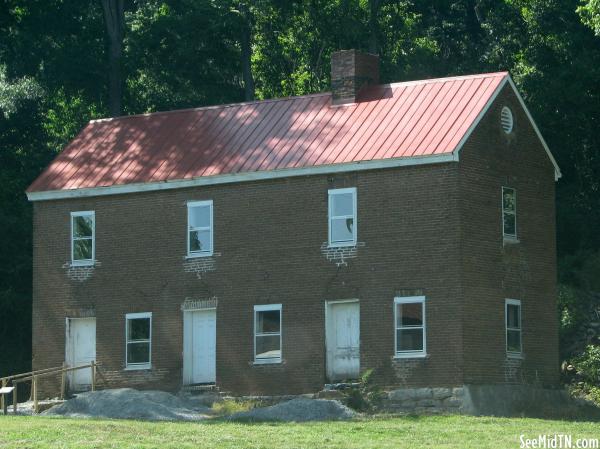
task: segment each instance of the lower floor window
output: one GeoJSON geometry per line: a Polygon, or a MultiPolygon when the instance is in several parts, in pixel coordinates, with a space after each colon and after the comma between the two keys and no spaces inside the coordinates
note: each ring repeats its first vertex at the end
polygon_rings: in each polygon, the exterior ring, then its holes
{"type": "Polygon", "coordinates": [[[132,313],[126,315],[126,367],[132,369],[149,369],[151,365],[151,357],[152,313],[132,313]]]}
{"type": "Polygon", "coordinates": [[[398,297],[394,299],[395,331],[395,352],[397,357],[416,357],[426,355],[425,310],[425,296],[415,296],[413,297],[398,297]]]}
{"type": "Polygon", "coordinates": [[[508,354],[519,355],[522,351],[522,342],[521,335],[522,331],[521,326],[521,303],[519,300],[511,299],[505,299],[506,331],[506,350],[508,354]]]}
{"type": "Polygon", "coordinates": [[[281,361],[281,304],[263,305],[254,307],[254,355],[255,363],[277,363],[281,361]]]}

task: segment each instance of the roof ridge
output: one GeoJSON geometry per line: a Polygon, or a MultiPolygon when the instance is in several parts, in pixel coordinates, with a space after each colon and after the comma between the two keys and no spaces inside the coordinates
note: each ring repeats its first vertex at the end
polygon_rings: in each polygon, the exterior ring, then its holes
{"type": "Polygon", "coordinates": [[[498,72],[493,72],[476,74],[464,75],[426,79],[414,80],[391,83],[383,84],[372,87],[377,87],[394,88],[398,87],[422,84],[453,81],[460,80],[480,78],[500,76],[509,76],[509,71],[500,71],[498,72]]]}
{"type": "Polygon", "coordinates": [[[191,108],[177,109],[165,111],[160,111],[111,117],[95,119],[90,120],[89,123],[106,122],[134,118],[153,116],[168,114],[186,113],[187,112],[211,110],[233,107],[284,101],[288,101],[300,98],[307,98],[331,95],[331,92],[321,92],[296,96],[281,97],[262,100],[256,100],[244,102],[230,103],[215,105],[197,107],[191,108]]]}
{"type": "MultiPolygon", "coordinates": [[[[291,96],[243,102],[239,102],[189,108],[144,113],[95,119],[90,120],[89,123],[107,122],[135,118],[161,115],[220,109],[232,107],[283,101],[288,101],[301,98],[307,98],[332,95],[330,91],[296,96],[291,96]]],[[[465,79],[470,79],[482,77],[499,76],[506,76],[510,73],[507,71],[495,72],[447,77],[436,78],[415,80],[391,83],[377,85],[372,87],[394,88],[403,86],[423,84],[427,83],[444,82],[465,79]]]]}

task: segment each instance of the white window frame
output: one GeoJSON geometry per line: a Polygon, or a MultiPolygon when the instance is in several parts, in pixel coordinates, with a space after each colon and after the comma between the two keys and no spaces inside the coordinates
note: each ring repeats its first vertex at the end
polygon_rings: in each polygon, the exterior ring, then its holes
{"type": "Polygon", "coordinates": [[[146,370],[151,369],[152,355],[152,312],[144,312],[142,313],[127,313],[125,319],[125,341],[126,339],[125,352],[126,370],[146,370]],[[129,337],[129,330],[128,321],[134,319],[139,319],[141,318],[149,318],[150,320],[149,339],[145,340],[135,340],[130,342],[129,337]],[[129,343],[149,343],[149,357],[147,363],[128,363],[128,347],[129,343]]]}
{"type": "Polygon", "coordinates": [[[186,237],[187,247],[186,252],[188,258],[203,257],[213,256],[214,247],[214,240],[213,235],[214,231],[213,210],[213,200],[205,200],[203,201],[191,201],[187,202],[187,239],[186,237]],[[210,230],[210,249],[206,251],[190,251],[190,233],[193,231],[210,230]],[[209,206],[210,214],[210,227],[196,227],[192,228],[190,224],[190,209],[197,207],[209,206]]]}
{"type": "Polygon", "coordinates": [[[394,300],[394,348],[395,358],[422,358],[427,356],[426,335],[426,296],[411,296],[409,297],[395,297],[394,300]],[[411,329],[422,329],[423,335],[423,346],[422,350],[408,351],[399,351],[398,348],[397,331],[401,329],[411,329]],[[398,326],[398,304],[412,304],[414,303],[420,303],[422,306],[422,320],[423,322],[421,326],[398,326]]]}
{"type": "Polygon", "coordinates": [[[351,188],[331,189],[328,190],[328,247],[338,247],[355,246],[357,242],[357,231],[358,227],[357,216],[357,189],[354,187],[351,188]],[[353,218],[353,236],[352,241],[336,242],[332,242],[332,223],[333,219],[339,219],[342,218],[353,218]],[[351,193],[353,198],[353,215],[345,215],[333,216],[333,196],[341,194],[351,193]]]}
{"type": "Polygon", "coordinates": [[[94,265],[95,261],[95,211],[75,211],[70,213],[71,242],[71,264],[81,266],[94,265]],[[76,260],[74,257],[74,244],[75,240],[86,240],[90,238],[75,238],[74,233],[74,225],[73,225],[75,217],[92,217],[92,235],[91,239],[92,243],[92,259],[82,259],[76,260]]]}
{"type": "Polygon", "coordinates": [[[520,300],[514,299],[505,299],[505,314],[504,318],[505,332],[505,346],[506,352],[508,357],[521,358],[522,356],[523,344],[522,321],[522,305],[520,300]],[[508,305],[518,306],[519,314],[519,328],[508,328],[508,305]],[[520,344],[520,351],[508,351],[508,334],[509,330],[512,331],[518,331],[520,336],[519,340],[520,344]]]}
{"type": "Polygon", "coordinates": [[[254,305],[254,318],[253,316],[254,323],[254,364],[274,364],[281,363],[283,354],[282,341],[283,328],[282,327],[282,304],[270,304],[266,305],[254,305]],[[274,335],[272,334],[257,334],[257,320],[258,312],[262,311],[279,311],[280,320],[279,329],[279,333],[280,357],[276,358],[264,359],[257,359],[257,355],[256,351],[257,345],[257,337],[269,335],[274,335]]]}
{"type": "Polygon", "coordinates": [[[512,187],[502,186],[501,193],[501,201],[502,219],[502,223],[503,239],[511,241],[518,241],[517,212],[517,190],[512,187]],[[514,193],[514,212],[505,210],[504,207],[504,190],[512,190],[514,193]],[[505,230],[505,225],[504,218],[505,214],[514,215],[515,223],[515,234],[507,234],[505,230]]]}

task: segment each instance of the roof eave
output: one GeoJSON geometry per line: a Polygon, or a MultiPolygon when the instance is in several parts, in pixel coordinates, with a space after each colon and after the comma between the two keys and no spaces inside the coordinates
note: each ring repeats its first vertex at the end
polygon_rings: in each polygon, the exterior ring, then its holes
{"type": "Polygon", "coordinates": [[[104,187],[83,188],[43,191],[37,191],[27,192],[28,201],[42,201],[136,193],[194,187],[211,185],[226,184],[285,178],[349,172],[409,166],[454,162],[458,160],[453,152],[435,155],[418,157],[407,157],[324,165],[309,167],[280,169],[276,170],[238,173],[165,181],[116,185],[104,187]]]}

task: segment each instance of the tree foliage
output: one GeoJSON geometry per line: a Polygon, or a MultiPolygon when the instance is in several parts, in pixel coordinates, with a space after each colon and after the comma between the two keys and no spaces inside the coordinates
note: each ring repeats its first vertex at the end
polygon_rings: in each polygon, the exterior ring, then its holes
{"type": "MultiPolygon", "coordinates": [[[[331,51],[350,47],[378,52],[381,59],[381,77],[384,82],[509,69],[565,175],[557,185],[558,241],[562,279],[568,282],[577,266],[600,247],[600,0],[254,0],[6,0],[0,11],[0,248],[0,354],[5,354],[7,345],[17,349],[9,370],[26,369],[28,356],[31,290],[31,208],[22,192],[48,162],[89,119],[120,113],[130,114],[282,96],[299,95],[329,89],[331,51]],[[110,5],[123,12],[110,28],[105,16],[110,5]]],[[[9,365],[0,362],[0,372],[9,365]]]]}

